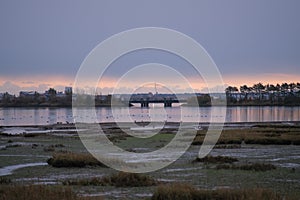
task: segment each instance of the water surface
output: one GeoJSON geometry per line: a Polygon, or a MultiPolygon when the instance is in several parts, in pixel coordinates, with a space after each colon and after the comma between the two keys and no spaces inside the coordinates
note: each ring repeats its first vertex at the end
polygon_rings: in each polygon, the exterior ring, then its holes
{"type": "MultiPolygon", "coordinates": [[[[72,112],[72,108],[0,108],[0,126],[27,125],[36,125],[55,124],[58,122],[66,123],[67,122],[73,122],[75,117],[77,121],[83,121],[88,120],[92,122],[113,122],[114,120],[126,122],[130,120],[135,121],[147,121],[151,120],[158,121],[169,121],[210,122],[211,118],[218,120],[219,118],[221,120],[224,116],[217,114],[213,116],[211,114],[212,107],[200,107],[198,112],[196,107],[183,107],[175,104],[172,108],[165,108],[161,105],[150,105],[150,108],[142,108],[135,106],[130,108],[122,107],[112,109],[105,107],[100,107],[96,108],[95,118],[89,114],[90,109],[82,108],[87,114],[83,116],[73,116],[72,112]]],[[[228,107],[226,116],[226,122],[265,122],[288,121],[300,121],[300,107],[270,106],[237,106],[235,107],[228,107]]],[[[227,108],[225,107],[217,107],[218,113],[221,113],[227,108]]]]}

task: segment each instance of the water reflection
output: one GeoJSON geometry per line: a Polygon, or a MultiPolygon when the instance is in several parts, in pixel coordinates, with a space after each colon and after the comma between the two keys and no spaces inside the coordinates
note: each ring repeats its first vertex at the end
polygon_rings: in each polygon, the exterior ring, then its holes
{"type": "MultiPolygon", "coordinates": [[[[83,116],[73,116],[72,112],[72,108],[0,108],[0,125],[35,125],[54,124],[58,122],[73,122],[74,117],[76,117],[77,121],[100,122],[112,122],[116,120],[120,122],[137,121],[171,121],[210,122],[211,118],[217,121],[223,117],[217,113],[219,113],[227,108],[224,107],[215,107],[213,111],[212,108],[208,107],[194,108],[196,107],[182,107],[178,105],[171,108],[164,108],[163,106],[155,105],[156,106],[150,105],[150,108],[142,108],[138,107],[124,108],[125,107],[115,108],[113,113],[111,108],[97,108],[94,117],[87,114],[83,116]]],[[[300,107],[268,106],[246,106],[244,107],[228,107],[226,117],[226,122],[257,122],[280,121],[300,121],[300,107]]]]}

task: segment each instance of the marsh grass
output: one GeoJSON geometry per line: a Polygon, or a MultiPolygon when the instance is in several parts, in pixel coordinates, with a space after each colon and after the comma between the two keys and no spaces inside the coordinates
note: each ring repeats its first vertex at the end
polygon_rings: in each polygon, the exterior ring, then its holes
{"type": "Polygon", "coordinates": [[[60,152],[62,153],[54,153],[52,157],[53,158],[48,159],[47,162],[50,165],[54,167],[78,167],[93,166],[108,167],[102,163],[95,158],[90,154],[88,153],[76,153],[68,152],[64,153],[60,152]]]}
{"type": "Polygon", "coordinates": [[[239,144],[227,144],[223,145],[218,145],[214,146],[214,149],[240,149],[241,147],[241,145],[239,144]]]}
{"type": "Polygon", "coordinates": [[[255,199],[264,200],[280,200],[283,198],[271,190],[259,188],[247,189],[228,189],[206,190],[201,190],[194,187],[188,184],[184,184],[176,183],[177,184],[164,185],[160,185],[155,191],[151,199],[154,200],[197,200],[237,200],[251,200],[255,199]]]}
{"type": "Polygon", "coordinates": [[[231,163],[236,162],[239,160],[236,158],[225,156],[207,156],[203,158],[198,158],[198,156],[195,160],[191,161],[194,163],[196,162],[211,163],[231,163]]]}
{"type": "Polygon", "coordinates": [[[276,166],[272,164],[266,163],[249,163],[251,164],[235,165],[230,165],[226,164],[218,165],[217,164],[216,169],[231,169],[236,170],[234,169],[240,170],[257,171],[261,171],[263,172],[271,170],[275,170],[276,168],[276,166]]]}
{"type": "MultiPolygon", "coordinates": [[[[271,125],[266,127],[262,126],[255,127],[243,129],[239,129],[223,130],[219,139],[217,142],[217,145],[240,144],[244,141],[246,144],[277,145],[300,145],[300,128],[296,127],[290,128],[292,127],[286,126],[271,125]]],[[[204,142],[205,132],[201,131],[203,132],[199,132],[191,144],[195,145],[200,145],[204,142]]]]}
{"type": "Polygon", "coordinates": [[[43,151],[44,150],[46,152],[52,152],[56,151],[56,148],[62,148],[66,146],[62,144],[53,144],[55,145],[51,145],[44,147],[43,151]]]}
{"type": "Polygon", "coordinates": [[[248,137],[250,138],[246,138],[245,141],[246,144],[253,144],[270,145],[288,145],[292,144],[292,141],[288,139],[285,139],[277,137],[248,137]]]}
{"type": "Polygon", "coordinates": [[[106,186],[127,187],[139,187],[152,186],[157,185],[158,182],[150,176],[142,174],[129,173],[123,172],[119,172],[119,173],[111,175],[112,176],[106,176],[99,178],[84,179],[76,180],[68,180],[63,182],[64,185],[72,185],[91,186],[106,186]]]}
{"type": "Polygon", "coordinates": [[[112,141],[114,143],[118,143],[123,140],[125,140],[129,137],[132,137],[123,133],[120,134],[117,134],[111,135],[108,137],[110,141],[112,141]]]}
{"type": "Polygon", "coordinates": [[[12,183],[11,179],[10,179],[6,177],[0,177],[0,185],[11,184],[12,183]]]}
{"type": "Polygon", "coordinates": [[[45,147],[42,149],[46,152],[54,152],[55,150],[55,148],[51,146],[46,146],[48,147],[45,147]]]}
{"type": "Polygon", "coordinates": [[[17,143],[13,144],[15,143],[11,143],[7,145],[6,144],[6,148],[11,148],[22,147],[22,145],[17,143]]]}
{"type": "Polygon", "coordinates": [[[268,128],[275,129],[273,128],[278,129],[300,129],[300,125],[299,124],[297,125],[281,124],[270,124],[266,123],[268,124],[257,124],[252,127],[257,128],[268,128]]]}
{"type": "Polygon", "coordinates": [[[7,186],[0,186],[0,200],[101,200],[104,198],[100,197],[80,197],[73,192],[70,187],[53,186],[39,185],[31,185],[27,186],[23,185],[11,185],[7,186]]]}
{"type": "Polygon", "coordinates": [[[22,133],[23,137],[29,138],[30,137],[34,137],[41,136],[45,133],[23,133],[23,135],[22,133]]]}
{"type": "Polygon", "coordinates": [[[250,164],[246,164],[239,166],[239,169],[244,170],[260,171],[265,171],[272,170],[276,169],[276,166],[272,164],[260,163],[254,163],[250,164]]]}

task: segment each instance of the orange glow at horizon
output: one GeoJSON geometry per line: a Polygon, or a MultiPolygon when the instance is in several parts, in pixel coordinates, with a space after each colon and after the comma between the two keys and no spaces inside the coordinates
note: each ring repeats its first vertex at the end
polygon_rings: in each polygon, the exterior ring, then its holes
{"type": "MultiPolygon", "coordinates": [[[[254,84],[260,82],[264,84],[275,84],[279,83],[280,84],[285,82],[290,83],[294,82],[295,83],[300,82],[300,77],[296,75],[292,74],[269,74],[265,73],[263,74],[259,74],[250,76],[246,74],[244,75],[238,74],[240,75],[224,75],[223,78],[224,84],[238,87],[244,85],[252,86],[254,84]]],[[[28,90],[32,87],[37,87],[41,85],[47,86],[48,88],[52,87],[56,88],[57,87],[73,86],[74,81],[74,77],[52,76],[42,76],[24,77],[0,77],[0,87],[4,85],[4,84],[8,82],[19,87],[23,89],[28,89],[28,90]]],[[[115,78],[104,77],[99,83],[97,87],[102,88],[112,88],[116,86],[118,80],[115,78]]],[[[189,80],[193,89],[200,90],[208,87],[202,79],[198,80],[192,78],[189,80]]],[[[131,82],[123,86],[128,88],[132,87],[136,87],[135,83],[131,82]]],[[[178,82],[174,81],[174,85],[172,82],[172,86],[181,86],[178,82]]],[[[0,91],[1,92],[7,92],[5,91],[0,91]]],[[[88,85],[88,81],[86,84],[88,85]]]]}

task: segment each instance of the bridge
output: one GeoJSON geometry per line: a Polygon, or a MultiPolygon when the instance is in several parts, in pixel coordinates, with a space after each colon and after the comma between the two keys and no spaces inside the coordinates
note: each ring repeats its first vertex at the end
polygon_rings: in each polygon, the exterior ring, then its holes
{"type": "Polygon", "coordinates": [[[163,103],[164,105],[164,107],[172,107],[172,104],[175,103],[184,103],[188,101],[184,100],[181,100],[169,98],[160,99],[152,98],[142,98],[138,99],[131,99],[129,100],[129,104],[136,103],[140,103],[141,105],[141,107],[149,107],[149,104],[152,103],[163,103]]]}

